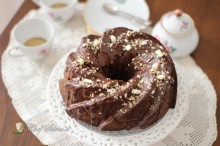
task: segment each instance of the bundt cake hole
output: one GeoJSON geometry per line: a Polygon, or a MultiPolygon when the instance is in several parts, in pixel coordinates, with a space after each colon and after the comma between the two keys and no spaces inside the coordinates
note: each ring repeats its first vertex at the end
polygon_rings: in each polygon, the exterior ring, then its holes
{"type": "Polygon", "coordinates": [[[136,72],[134,69],[130,68],[125,68],[121,67],[123,68],[116,70],[110,70],[108,73],[107,70],[103,70],[104,74],[106,77],[111,79],[112,80],[121,80],[125,82],[126,82],[133,78],[136,72]]]}
{"type": "MultiPolygon", "coordinates": [[[[131,63],[133,58],[135,55],[131,53],[130,54],[126,53],[128,54],[122,54],[122,56],[124,56],[122,61],[118,62],[118,61],[114,61],[112,62],[114,63],[109,65],[109,69],[104,69],[103,67],[103,72],[106,77],[111,79],[112,80],[120,80],[126,82],[133,78],[136,72],[137,72],[134,68],[134,67],[131,63]]],[[[119,59],[117,58],[115,58],[115,60],[119,59]]]]}

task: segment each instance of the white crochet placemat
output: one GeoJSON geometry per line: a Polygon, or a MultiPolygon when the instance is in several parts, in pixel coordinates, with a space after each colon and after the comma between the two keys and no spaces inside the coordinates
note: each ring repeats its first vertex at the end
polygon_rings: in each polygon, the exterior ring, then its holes
{"type": "MultiPolygon", "coordinates": [[[[54,24],[56,29],[56,36],[55,36],[52,49],[44,60],[38,63],[30,61],[25,57],[20,57],[14,58],[9,56],[8,52],[13,46],[13,41],[11,40],[2,57],[2,72],[3,80],[17,112],[33,133],[44,145],[59,146],[90,146],[85,142],[72,136],[68,133],[69,127],[62,128],[58,125],[51,115],[48,108],[46,98],[47,94],[46,89],[48,79],[52,70],[55,65],[62,57],[66,53],[77,47],[82,37],[88,34],[81,19],[81,13],[82,6],[80,6],[75,16],[68,24],[61,26],[54,24]]],[[[174,61],[184,70],[186,70],[185,74],[187,83],[190,87],[189,94],[189,109],[184,118],[176,129],[168,136],[158,143],[154,144],[154,146],[187,146],[191,145],[196,146],[211,146],[217,137],[216,112],[216,94],[212,84],[204,72],[198,67],[190,56],[188,56],[174,61]]],[[[23,19],[27,19],[33,17],[45,17],[42,10],[31,10],[23,19]]]]}

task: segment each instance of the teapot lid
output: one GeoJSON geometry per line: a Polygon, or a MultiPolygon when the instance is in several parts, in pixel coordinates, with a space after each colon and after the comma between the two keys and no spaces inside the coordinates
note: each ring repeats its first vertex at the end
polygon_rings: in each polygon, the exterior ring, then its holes
{"type": "Polygon", "coordinates": [[[176,37],[183,37],[188,35],[191,34],[194,27],[194,23],[192,19],[188,14],[184,13],[183,12],[182,10],[178,9],[174,10],[176,11],[170,12],[169,12],[163,15],[160,21],[162,28],[169,34],[176,37]]]}

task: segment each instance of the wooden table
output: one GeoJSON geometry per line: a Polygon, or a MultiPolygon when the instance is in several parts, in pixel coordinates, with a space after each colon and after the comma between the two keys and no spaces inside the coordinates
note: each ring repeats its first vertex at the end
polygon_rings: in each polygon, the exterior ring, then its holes
{"type": "MultiPolygon", "coordinates": [[[[200,35],[200,40],[199,45],[197,49],[192,55],[198,64],[204,71],[208,76],[214,85],[217,93],[217,98],[220,98],[220,0],[184,0],[180,1],[174,0],[168,0],[164,1],[160,0],[147,0],[150,7],[151,13],[151,19],[154,23],[157,22],[164,13],[174,9],[179,8],[186,12],[193,17],[195,23],[200,35]]],[[[0,78],[0,132],[0,146],[22,145],[23,146],[40,146],[42,145],[38,139],[28,130],[26,129],[24,133],[20,135],[14,135],[13,132],[15,128],[15,123],[23,120],[19,117],[11,103],[11,100],[4,85],[3,86],[2,78],[0,78]]],[[[15,24],[31,9],[35,9],[38,7],[29,0],[25,0],[25,1],[3,33],[0,37],[0,52],[1,56],[7,46],[8,42],[9,36],[10,31],[15,24]]],[[[218,107],[216,117],[217,115],[218,130],[220,130],[220,109],[218,107]]],[[[220,146],[220,138],[219,136],[213,146],[220,146]]],[[[219,106],[220,102],[218,101],[217,105],[219,106]]]]}

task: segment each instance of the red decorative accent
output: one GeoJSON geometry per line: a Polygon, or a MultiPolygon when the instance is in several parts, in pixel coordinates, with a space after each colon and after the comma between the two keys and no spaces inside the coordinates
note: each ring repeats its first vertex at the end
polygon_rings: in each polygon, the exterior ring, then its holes
{"type": "Polygon", "coordinates": [[[168,46],[168,42],[166,41],[165,40],[164,45],[165,49],[169,52],[171,51],[170,47],[168,46]]]}
{"type": "Polygon", "coordinates": [[[188,29],[189,25],[189,22],[185,21],[182,21],[181,31],[185,29],[185,30],[188,29]]]}
{"type": "Polygon", "coordinates": [[[50,12],[48,12],[48,15],[52,18],[54,18],[54,14],[50,12]]]}
{"type": "Polygon", "coordinates": [[[155,35],[155,38],[160,41],[160,37],[157,35],[155,35]]]}
{"type": "MultiPolygon", "coordinates": [[[[169,53],[170,51],[170,47],[169,49],[168,42],[166,40],[163,44],[165,48],[169,53]]],[[[155,38],[160,41],[160,37],[157,35],[155,35],[155,38]]],[[[162,43],[162,42],[161,41],[161,43],[162,43]]]]}
{"type": "Polygon", "coordinates": [[[43,50],[40,50],[39,54],[42,56],[46,54],[46,49],[41,49],[43,50]]]}
{"type": "Polygon", "coordinates": [[[155,38],[161,42],[164,46],[166,50],[170,53],[171,52],[175,52],[176,50],[177,49],[171,46],[170,47],[167,40],[166,40],[162,43],[160,39],[159,34],[158,36],[156,33],[155,38]]]}

